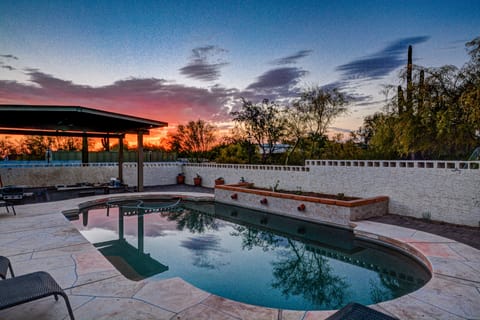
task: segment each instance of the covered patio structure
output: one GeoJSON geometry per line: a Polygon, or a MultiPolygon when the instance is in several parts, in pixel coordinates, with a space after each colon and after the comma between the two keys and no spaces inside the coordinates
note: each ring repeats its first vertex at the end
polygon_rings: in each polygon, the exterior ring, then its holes
{"type": "Polygon", "coordinates": [[[82,151],[82,163],[88,163],[88,138],[119,138],[118,178],[123,182],[123,155],[124,149],[123,140],[126,134],[135,134],[137,138],[137,188],[139,192],[143,191],[144,182],[143,167],[144,158],[143,145],[143,136],[149,134],[151,129],[166,127],[168,123],[127,115],[78,106],[36,105],[10,105],[0,104],[0,134],[19,135],[59,136],[68,137],[79,137],[83,138],[82,151]]]}

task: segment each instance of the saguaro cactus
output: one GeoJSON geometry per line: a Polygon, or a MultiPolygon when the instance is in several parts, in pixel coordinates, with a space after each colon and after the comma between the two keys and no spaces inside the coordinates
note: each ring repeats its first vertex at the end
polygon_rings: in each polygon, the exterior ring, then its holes
{"type": "Polygon", "coordinates": [[[412,48],[411,44],[408,48],[408,52],[407,73],[407,88],[406,97],[407,95],[406,107],[407,111],[411,113],[413,108],[413,90],[412,73],[413,69],[412,56],[412,48]]]}
{"type": "Polygon", "coordinates": [[[405,103],[403,91],[402,87],[399,84],[398,89],[397,97],[398,101],[398,113],[401,114],[406,110],[404,110],[405,104],[405,103]]]}

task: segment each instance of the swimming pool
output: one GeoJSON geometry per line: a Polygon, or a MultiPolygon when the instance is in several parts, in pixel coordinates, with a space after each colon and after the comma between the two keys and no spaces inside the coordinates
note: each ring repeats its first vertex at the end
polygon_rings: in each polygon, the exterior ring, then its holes
{"type": "Polygon", "coordinates": [[[82,213],[79,220],[72,221],[85,237],[91,242],[128,278],[138,280],[149,276],[151,280],[179,277],[208,292],[230,299],[250,304],[282,309],[303,310],[316,310],[337,309],[351,301],[370,304],[395,298],[417,289],[427,282],[431,275],[424,267],[409,257],[378,244],[357,239],[351,230],[339,229],[237,207],[207,202],[182,202],[176,205],[176,201],[161,202],[145,200],[141,210],[136,209],[138,202],[130,202],[89,208],[82,213]]]}

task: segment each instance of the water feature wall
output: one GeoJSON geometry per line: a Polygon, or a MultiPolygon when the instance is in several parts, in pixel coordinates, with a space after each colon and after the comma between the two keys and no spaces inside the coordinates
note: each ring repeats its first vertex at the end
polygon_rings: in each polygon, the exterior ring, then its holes
{"type": "MultiPolygon", "coordinates": [[[[149,163],[144,163],[144,182],[146,186],[175,184],[177,174],[182,171],[185,175],[185,183],[193,185],[193,177],[198,173],[202,178],[202,186],[213,187],[215,178],[223,177],[226,184],[238,183],[242,178],[260,187],[300,191],[310,191],[334,194],[343,193],[347,196],[366,197],[389,196],[389,213],[478,227],[480,223],[480,161],[392,161],[310,160],[303,166],[246,165],[234,164],[213,164],[149,163]]],[[[110,163],[64,166],[47,165],[34,167],[10,167],[0,165],[0,176],[4,185],[51,186],[62,184],[74,184],[79,182],[104,183],[117,176],[118,165],[110,163]]],[[[124,163],[124,182],[131,186],[136,185],[137,179],[136,163],[124,163]]]]}

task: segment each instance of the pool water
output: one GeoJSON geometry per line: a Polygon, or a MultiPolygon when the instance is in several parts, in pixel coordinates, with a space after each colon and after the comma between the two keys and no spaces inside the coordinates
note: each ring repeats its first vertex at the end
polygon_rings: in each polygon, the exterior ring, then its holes
{"type": "MultiPolygon", "coordinates": [[[[135,210],[130,206],[91,208],[81,214],[78,220],[72,221],[85,237],[91,242],[128,278],[138,280],[147,277],[158,279],[180,277],[202,290],[230,299],[250,304],[273,308],[297,310],[320,310],[337,309],[352,301],[368,305],[395,298],[415,290],[424,285],[430,278],[429,271],[411,258],[377,244],[356,239],[351,231],[302,221],[237,207],[220,204],[183,202],[167,210],[135,210]]],[[[145,202],[143,207],[162,208],[163,204],[145,202]]]]}

